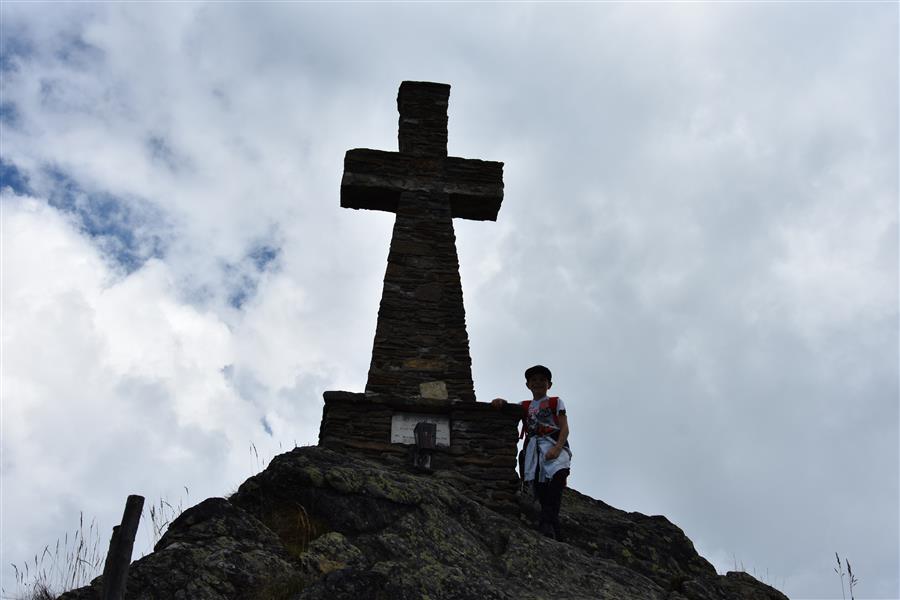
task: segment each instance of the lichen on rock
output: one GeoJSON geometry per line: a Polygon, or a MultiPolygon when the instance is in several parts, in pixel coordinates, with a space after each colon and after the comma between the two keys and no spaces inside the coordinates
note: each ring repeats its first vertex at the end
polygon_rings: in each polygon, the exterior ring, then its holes
{"type": "MultiPolygon", "coordinates": [[[[784,600],[785,595],[745,574],[718,575],[710,563],[698,555],[687,535],[665,518],[624,512],[572,490],[566,490],[561,518],[565,543],[545,538],[522,518],[497,512],[455,488],[451,479],[409,473],[399,468],[316,447],[305,447],[277,456],[265,471],[247,480],[232,497],[209,499],[188,510],[172,523],[153,553],[132,564],[127,589],[127,599],[167,598],[201,600],[239,599],[300,600],[322,599],[337,600],[456,600],[479,599],[514,600],[552,598],[628,600],[784,600]]],[[[63,600],[99,599],[100,578],[87,587],[64,594],[63,600]]]]}

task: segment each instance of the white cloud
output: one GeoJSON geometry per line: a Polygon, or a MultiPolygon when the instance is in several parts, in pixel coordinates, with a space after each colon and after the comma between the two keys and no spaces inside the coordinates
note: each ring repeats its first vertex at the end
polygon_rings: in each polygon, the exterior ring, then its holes
{"type": "MultiPolygon", "coordinates": [[[[226,380],[223,368],[244,361],[231,327],[217,315],[182,302],[166,263],[154,259],[132,274],[123,277],[67,219],[40,200],[6,193],[3,197],[3,396],[4,554],[18,560],[31,555],[36,544],[49,543],[75,525],[78,510],[111,519],[127,493],[143,493],[153,503],[159,494],[180,495],[181,486],[188,486],[195,495],[222,495],[250,474],[249,443],[254,442],[261,454],[271,457],[280,443],[315,441],[313,424],[283,419],[279,410],[297,414],[289,398],[267,407],[280,429],[278,441],[265,435],[259,422],[264,411],[245,398],[226,380]],[[10,516],[29,514],[35,505],[60,515],[55,519],[19,519],[10,516]]],[[[258,375],[266,385],[286,386],[276,374],[260,369],[258,375]]],[[[254,366],[277,364],[284,356],[259,356],[254,366]]]]}

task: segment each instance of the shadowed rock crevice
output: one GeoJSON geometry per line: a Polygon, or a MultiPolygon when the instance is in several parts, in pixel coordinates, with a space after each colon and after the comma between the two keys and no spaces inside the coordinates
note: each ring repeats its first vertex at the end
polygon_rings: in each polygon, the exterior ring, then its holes
{"type": "MultiPolygon", "coordinates": [[[[745,574],[718,575],[679,528],[666,519],[621,511],[570,489],[566,491],[561,518],[566,543],[545,539],[522,519],[493,510],[458,491],[449,481],[321,448],[306,446],[276,457],[265,471],[247,480],[230,499],[212,498],[190,508],[174,521],[153,552],[132,564],[127,591],[127,599],[189,598],[203,600],[243,599],[304,600],[428,599],[435,600],[491,599],[504,600],[555,598],[630,600],[783,600],[785,596],[745,574]]],[[[64,600],[99,599],[100,578],[87,587],[63,595],[64,600]]]]}

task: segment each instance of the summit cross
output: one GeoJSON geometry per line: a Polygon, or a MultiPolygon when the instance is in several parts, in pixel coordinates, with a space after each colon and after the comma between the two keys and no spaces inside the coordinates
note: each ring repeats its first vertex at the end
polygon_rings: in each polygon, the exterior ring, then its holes
{"type": "Polygon", "coordinates": [[[407,81],[401,83],[397,99],[399,115],[399,153],[355,148],[346,152],[341,190],[341,207],[388,211],[396,214],[378,317],[366,392],[398,396],[475,402],[475,398],[459,268],[452,218],[495,221],[503,198],[502,162],[447,157],[447,113],[450,85],[407,81]]]}

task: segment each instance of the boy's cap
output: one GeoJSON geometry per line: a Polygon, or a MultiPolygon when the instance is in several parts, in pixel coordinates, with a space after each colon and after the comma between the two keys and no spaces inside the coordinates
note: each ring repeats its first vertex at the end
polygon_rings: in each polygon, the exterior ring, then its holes
{"type": "Polygon", "coordinates": [[[542,374],[547,378],[548,382],[552,382],[552,375],[550,370],[546,367],[542,365],[536,365],[529,368],[525,371],[525,380],[529,379],[533,375],[538,374],[542,374]]]}

